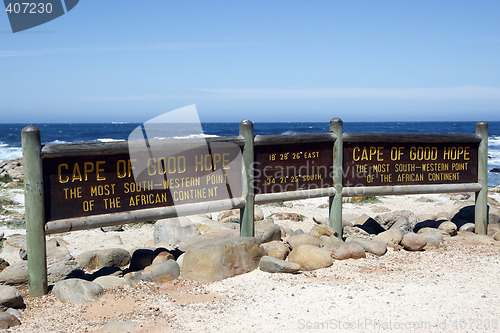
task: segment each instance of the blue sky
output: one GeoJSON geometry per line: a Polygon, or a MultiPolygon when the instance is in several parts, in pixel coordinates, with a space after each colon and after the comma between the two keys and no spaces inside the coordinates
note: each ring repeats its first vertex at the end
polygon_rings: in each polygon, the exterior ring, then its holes
{"type": "Polygon", "coordinates": [[[72,11],[48,23],[13,35],[5,12],[0,12],[0,100],[1,122],[96,122],[125,121],[142,122],[165,112],[190,104],[196,104],[201,120],[238,122],[243,119],[258,121],[327,121],[335,116],[347,121],[500,120],[500,1],[416,1],[291,1],[264,1],[82,0],[72,11]]]}

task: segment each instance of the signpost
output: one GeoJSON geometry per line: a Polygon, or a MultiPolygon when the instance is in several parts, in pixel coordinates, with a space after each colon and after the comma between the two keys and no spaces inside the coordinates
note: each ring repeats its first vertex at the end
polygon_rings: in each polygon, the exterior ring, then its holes
{"type": "Polygon", "coordinates": [[[487,123],[477,123],[475,134],[419,134],[343,133],[343,122],[336,117],[330,121],[330,132],[314,134],[272,135],[253,135],[253,124],[249,121],[240,122],[240,136],[207,139],[200,145],[189,145],[189,139],[173,140],[159,140],[144,150],[132,151],[133,144],[124,142],[50,145],[41,148],[39,130],[31,125],[22,130],[25,185],[28,261],[30,295],[37,296],[47,293],[47,279],[45,235],[49,234],[208,212],[240,207],[240,235],[254,236],[254,204],[329,196],[330,225],[342,236],[342,196],[461,192],[476,192],[476,233],[485,234],[487,229],[487,123]]]}

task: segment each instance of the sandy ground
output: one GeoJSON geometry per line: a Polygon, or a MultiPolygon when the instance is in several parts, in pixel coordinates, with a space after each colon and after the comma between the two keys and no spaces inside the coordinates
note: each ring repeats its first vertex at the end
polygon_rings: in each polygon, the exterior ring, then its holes
{"type": "MultiPolygon", "coordinates": [[[[500,246],[468,245],[449,237],[442,246],[418,252],[396,251],[390,250],[382,258],[369,255],[365,259],[337,261],[329,268],[297,274],[269,274],[259,270],[210,284],[179,280],[163,284],[143,283],[137,286],[125,286],[110,290],[98,301],[90,305],[63,304],[50,294],[39,298],[25,297],[26,309],[22,310],[22,325],[11,329],[10,332],[108,332],[102,326],[111,322],[133,322],[139,332],[283,332],[494,332],[500,330],[500,246]]],[[[366,214],[374,217],[385,212],[407,209],[418,215],[451,212],[463,206],[473,204],[473,198],[458,201],[456,196],[434,194],[429,195],[382,197],[376,202],[344,203],[344,214],[355,216],[366,214]]],[[[150,223],[139,226],[125,226],[125,231],[104,233],[98,229],[57,235],[69,243],[68,248],[73,255],[93,249],[118,246],[113,243],[117,234],[125,244],[120,246],[130,250],[143,246],[153,238],[153,227],[150,223]]],[[[327,203],[326,197],[293,202],[293,207],[261,206],[266,217],[275,212],[294,212],[305,216],[302,222],[280,221],[276,223],[295,230],[300,228],[307,232],[313,226],[312,216],[327,215],[327,208],[318,208],[327,203]]],[[[1,257],[12,263],[20,261],[18,253],[0,253],[1,257]]],[[[492,193],[490,197],[500,201],[499,193],[492,193]]],[[[126,332],[123,328],[112,332],[126,332]]]]}

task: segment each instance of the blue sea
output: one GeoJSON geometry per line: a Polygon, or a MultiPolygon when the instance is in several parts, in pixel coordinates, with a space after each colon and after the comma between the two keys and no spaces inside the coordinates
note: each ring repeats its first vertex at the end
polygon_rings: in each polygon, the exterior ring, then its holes
{"type": "MultiPolygon", "coordinates": [[[[57,143],[107,142],[122,140],[127,140],[131,132],[141,124],[135,123],[92,123],[88,124],[78,123],[55,123],[51,124],[33,124],[41,130],[42,144],[57,143]]],[[[345,122],[344,127],[344,132],[369,132],[392,133],[402,132],[417,133],[475,133],[475,122],[345,122]]],[[[329,123],[293,122],[265,122],[261,123],[257,122],[254,125],[254,133],[263,135],[272,134],[316,133],[327,132],[329,127],[329,123]]],[[[27,124],[0,124],[0,161],[22,156],[20,132],[27,124]]],[[[489,122],[489,170],[500,167],[500,122],[489,122]]],[[[239,129],[239,123],[202,123],[203,134],[208,137],[219,136],[231,136],[238,135],[239,129]]],[[[489,172],[489,186],[494,187],[500,185],[500,173],[489,172]]]]}

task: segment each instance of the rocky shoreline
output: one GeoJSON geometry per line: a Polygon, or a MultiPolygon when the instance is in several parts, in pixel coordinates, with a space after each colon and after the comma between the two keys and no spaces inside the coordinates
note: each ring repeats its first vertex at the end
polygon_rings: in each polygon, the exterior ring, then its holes
{"type": "MultiPolygon", "coordinates": [[[[465,301],[458,295],[451,297],[467,313],[485,311],[482,319],[492,322],[500,313],[494,303],[500,296],[496,288],[476,284],[471,278],[480,269],[483,284],[496,285],[500,263],[500,190],[491,188],[488,236],[474,235],[474,199],[469,193],[347,199],[344,205],[343,220],[343,239],[327,224],[327,197],[258,206],[255,213],[256,229],[255,238],[239,238],[238,210],[234,210],[118,227],[74,232],[47,237],[49,281],[53,290],[48,295],[34,299],[27,297],[27,274],[25,240],[22,228],[6,227],[14,212],[23,212],[20,182],[9,182],[0,186],[0,196],[7,199],[6,209],[11,212],[0,226],[0,328],[9,328],[11,332],[58,331],[144,332],[195,331],[231,332],[243,326],[250,332],[277,330],[306,331],[321,328],[341,328],[338,321],[356,318],[356,309],[365,308],[385,320],[428,320],[430,328],[422,331],[449,331],[460,316],[441,302],[450,297],[447,282],[454,289],[481,294],[483,303],[465,301]],[[434,313],[414,311],[420,297],[434,313]],[[385,312],[379,305],[384,300],[390,304],[385,312]],[[343,307],[354,309],[333,311],[343,307]],[[370,288],[360,287],[360,281],[370,288]],[[416,290],[406,288],[416,284],[416,290]],[[188,308],[192,315],[183,314],[188,308]],[[433,283],[443,289],[435,290],[433,283]],[[439,323],[447,322],[445,329],[439,323]]],[[[358,330],[379,332],[381,327],[369,326],[358,330]]],[[[365,322],[375,319],[365,314],[365,322]]],[[[479,326],[466,331],[482,331],[479,326]]]]}

